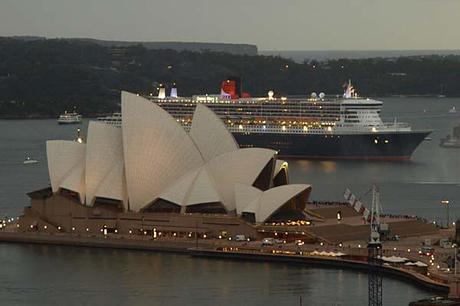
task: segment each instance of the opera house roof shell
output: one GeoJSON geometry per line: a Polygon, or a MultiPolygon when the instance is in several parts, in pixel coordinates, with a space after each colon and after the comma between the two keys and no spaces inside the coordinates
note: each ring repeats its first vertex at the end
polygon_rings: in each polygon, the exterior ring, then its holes
{"type": "Polygon", "coordinates": [[[277,159],[277,153],[273,149],[251,148],[240,149],[232,135],[226,128],[225,124],[206,106],[198,104],[195,111],[189,133],[170,115],[156,104],[132,93],[121,92],[122,120],[121,128],[92,120],[89,124],[86,144],[73,141],[53,140],[47,142],[47,159],[52,191],[68,190],[77,194],[81,205],[93,206],[98,199],[108,199],[121,203],[125,210],[136,212],[174,206],[176,212],[193,212],[193,207],[218,207],[226,213],[252,214],[255,222],[264,222],[284,207],[290,206],[302,211],[306,205],[292,204],[293,199],[301,197],[304,203],[311,189],[309,185],[301,184],[287,185],[287,164],[277,159]],[[275,180],[281,173],[284,178],[275,180]]]}

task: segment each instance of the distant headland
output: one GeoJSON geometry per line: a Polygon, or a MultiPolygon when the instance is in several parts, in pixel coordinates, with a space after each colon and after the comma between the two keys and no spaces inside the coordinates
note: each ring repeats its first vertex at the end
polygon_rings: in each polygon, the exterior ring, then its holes
{"type": "MultiPolygon", "coordinates": [[[[152,41],[129,41],[109,40],[105,40],[89,38],[63,38],[61,39],[78,42],[78,41],[94,43],[106,47],[127,47],[139,45],[151,50],[168,49],[177,51],[206,52],[223,52],[240,55],[258,55],[258,49],[256,45],[250,44],[223,43],[201,42],[160,41],[150,42],[152,41]]],[[[20,40],[29,41],[46,40],[50,38],[38,36],[13,36],[12,38],[20,40]]]]}

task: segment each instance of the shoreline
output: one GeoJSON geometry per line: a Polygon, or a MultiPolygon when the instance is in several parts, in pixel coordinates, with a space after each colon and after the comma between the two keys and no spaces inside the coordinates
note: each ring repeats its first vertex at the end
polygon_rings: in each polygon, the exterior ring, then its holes
{"type": "MultiPolygon", "coordinates": [[[[230,251],[217,250],[214,243],[211,240],[206,243],[202,241],[167,241],[147,239],[131,239],[104,237],[91,237],[75,235],[61,234],[42,234],[36,233],[30,234],[7,232],[0,232],[0,243],[16,243],[81,247],[116,249],[148,251],[170,253],[178,253],[198,258],[202,258],[251,261],[274,262],[310,266],[321,266],[321,268],[339,269],[343,269],[366,272],[368,268],[367,263],[362,261],[347,259],[316,256],[301,254],[288,254],[236,251],[232,247],[230,251]]],[[[379,269],[382,274],[389,277],[394,277],[401,280],[406,281],[432,292],[436,292],[447,295],[449,291],[449,285],[434,281],[426,276],[400,268],[382,265],[379,269]]]]}

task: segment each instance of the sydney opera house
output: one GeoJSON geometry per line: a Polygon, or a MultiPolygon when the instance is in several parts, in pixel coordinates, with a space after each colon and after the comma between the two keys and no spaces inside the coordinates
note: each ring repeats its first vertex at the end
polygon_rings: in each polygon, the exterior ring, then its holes
{"type": "Polygon", "coordinates": [[[306,220],[305,206],[311,187],[305,184],[288,184],[288,163],[277,159],[277,152],[269,149],[253,148],[240,149],[232,135],[221,120],[205,105],[197,105],[190,130],[186,132],[178,122],[159,106],[137,95],[122,91],[122,124],[120,128],[96,120],[89,123],[86,141],[53,140],[46,142],[50,187],[29,193],[31,204],[20,218],[19,226],[23,232],[45,229],[50,232],[99,233],[105,231],[127,235],[145,235],[157,232],[166,235],[200,235],[212,237],[243,234],[249,237],[261,237],[261,227],[270,223],[291,220],[306,220]]]}

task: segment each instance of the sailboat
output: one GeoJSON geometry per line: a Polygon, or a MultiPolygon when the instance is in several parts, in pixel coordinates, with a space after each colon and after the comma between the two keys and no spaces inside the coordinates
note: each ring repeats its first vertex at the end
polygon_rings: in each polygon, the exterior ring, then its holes
{"type": "Polygon", "coordinates": [[[438,98],[446,98],[446,95],[444,93],[444,85],[442,84],[441,83],[440,94],[437,95],[438,98]]]}
{"type": "Polygon", "coordinates": [[[29,156],[27,156],[25,160],[24,159],[23,164],[33,164],[38,163],[38,160],[34,159],[29,156]]]}

